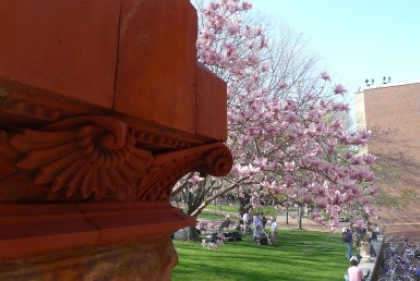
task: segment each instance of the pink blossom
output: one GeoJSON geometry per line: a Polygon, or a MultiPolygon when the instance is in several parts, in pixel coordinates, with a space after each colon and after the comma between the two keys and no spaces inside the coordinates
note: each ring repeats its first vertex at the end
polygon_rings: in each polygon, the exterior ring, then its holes
{"type": "Polygon", "coordinates": [[[314,199],[314,203],[316,206],[321,208],[326,207],[327,203],[327,199],[324,197],[318,197],[314,199]]]}
{"type": "Polygon", "coordinates": [[[370,198],[366,197],[360,197],[358,201],[361,206],[365,206],[370,204],[371,202],[370,198]]]}
{"type": "Polygon", "coordinates": [[[261,67],[261,71],[263,72],[267,72],[269,70],[269,66],[266,64],[262,64],[261,67]]]}
{"type": "Polygon", "coordinates": [[[268,44],[265,36],[261,35],[260,37],[260,41],[259,48],[261,49],[268,48],[268,44]]]}
{"type": "Polygon", "coordinates": [[[289,111],[289,113],[288,111],[285,117],[285,121],[289,123],[294,123],[298,121],[298,116],[293,112],[289,111]]]}
{"type": "Polygon", "coordinates": [[[338,85],[335,85],[334,89],[334,93],[337,94],[342,95],[348,92],[347,91],[341,84],[340,84],[336,84],[338,85]]]}
{"type": "Polygon", "coordinates": [[[252,9],[252,4],[250,2],[246,1],[245,0],[242,4],[242,9],[245,11],[252,9]]]}
{"type": "Polygon", "coordinates": [[[255,54],[250,54],[248,57],[248,61],[249,65],[253,67],[254,68],[256,68],[260,63],[259,59],[258,58],[255,54]]]}
{"type": "Polygon", "coordinates": [[[295,170],[297,169],[296,165],[294,161],[290,161],[292,162],[285,162],[284,165],[286,170],[290,172],[295,170]]]}
{"type": "Polygon", "coordinates": [[[248,135],[243,135],[242,137],[241,135],[241,140],[240,140],[242,144],[242,145],[246,145],[253,139],[248,135]]]}
{"type": "Polygon", "coordinates": [[[371,165],[373,164],[375,160],[375,156],[374,156],[370,154],[366,155],[363,155],[363,160],[367,165],[371,165]]]}
{"type": "Polygon", "coordinates": [[[255,159],[253,162],[254,165],[262,169],[264,169],[268,166],[267,161],[267,159],[265,158],[261,158],[259,159],[255,159]]]}
{"type": "Polygon", "coordinates": [[[365,175],[364,179],[366,182],[370,182],[372,183],[376,181],[376,177],[374,172],[368,172],[366,176],[365,175]]]}
{"type": "Polygon", "coordinates": [[[263,181],[261,184],[263,188],[267,189],[268,190],[274,189],[272,184],[267,181],[263,181]]]}
{"type": "Polygon", "coordinates": [[[331,81],[331,78],[326,71],[325,71],[321,73],[321,78],[326,81],[331,81]]]}
{"type": "Polygon", "coordinates": [[[246,174],[252,177],[257,173],[258,173],[260,169],[259,168],[255,168],[250,164],[247,166],[243,166],[241,169],[241,173],[246,174]]]}
{"type": "Polygon", "coordinates": [[[198,184],[200,182],[204,180],[204,178],[197,176],[199,175],[194,175],[189,181],[194,184],[198,184]]]}
{"type": "Polygon", "coordinates": [[[341,199],[339,194],[335,194],[333,198],[332,204],[334,205],[338,205],[341,204],[341,199]]]}
{"type": "Polygon", "coordinates": [[[372,196],[376,196],[379,192],[379,189],[375,186],[373,186],[369,188],[367,192],[368,192],[368,194],[372,196]]]}
{"type": "Polygon", "coordinates": [[[280,89],[284,89],[288,88],[288,84],[286,82],[282,82],[280,83],[276,86],[280,89]]]}
{"type": "Polygon", "coordinates": [[[257,25],[259,26],[254,26],[253,28],[254,36],[258,36],[262,35],[262,33],[263,29],[261,25],[257,25]]]}
{"type": "Polygon", "coordinates": [[[229,4],[228,7],[229,12],[232,14],[233,14],[239,11],[240,10],[238,6],[235,4],[229,4]]]}
{"type": "Polygon", "coordinates": [[[336,103],[335,105],[334,103],[333,109],[337,111],[341,111],[348,112],[350,109],[348,104],[340,103],[336,103]]]}
{"type": "Polygon", "coordinates": [[[219,3],[215,2],[213,2],[213,1],[209,3],[209,10],[214,11],[215,11],[220,7],[219,3]]]}
{"type": "Polygon", "coordinates": [[[230,22],[227,24],[227,28],[229,35],[234,35],[238,33],[240,29],[240,27],[239,23],[235,22],[230,22]]]}
{"type": "Polygon", "coordinates": [[[312,202],[312,194],[310,193],[305,193],[303,196],[303,202],[306,204],[308,204],[312,202]]]}
{"type": "Polygon", "coordinates": [[[361,138],[364,139],[368,139],[371,135],[371,131],[362,130],[360,133],[361,138]]]}

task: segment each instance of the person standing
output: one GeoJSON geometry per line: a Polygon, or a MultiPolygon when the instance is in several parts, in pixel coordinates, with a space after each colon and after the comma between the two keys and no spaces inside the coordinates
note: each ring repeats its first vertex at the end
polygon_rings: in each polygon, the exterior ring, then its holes
{"type": "Polygon", "coordinates": [[[254,228],[255,228],[259,225],[261,225],[261,227],[263,226],[261,216],[262,215],[258,214],[254,217],[253,224],[254,224],[254,228]]]}
{"type": "Polygon", "coordinates": [[[371,257],[375,257],[377,256],[376,251],[373,245],[372,240],[373,242],[372,238],[370,238],[368,239],[369,247],[369,254],[371,257]]]}
{"type": "Polygon", "coordinates": [[[343,238],[343,242],[345,242],[348,248],[347,255],[348,259],[350,260],[352,256],[353,244],[353,240],[352,235],[349,228],[343,228],[342,232],[342,236],[346,238],[343,238]]]}
{"type": "Polygon", "coordinates": [[[230,222],[230,217],[229,213],[226,213],[225,220],[225,226],[227,230],[229,230],[230,222]]]}
{"type": "Polygon", "coordinates": [[[248,212],[245,212],[242,217],[243,223],[243,232],[246,236],[248,234],[249,226],[249,217],[248,212]]]}
{"type": "Polygon", "coordinates": [[[359,267],[358,266],[359,263],[357,258],[355,257],[353,257],[350,259],[351,267],[348,268],[348,281],[364,281],[365,279],[364,277],[363,270],[359,267]]]}
{"type": "Polygon", "coordinates": [[[380,233],[380,229],[378,225],[376,224],[374,224],[375,228],[374,231],[378,236],[380,233]]]}
{"type": "Polygon", "coordinates": [[[273,216],[272,221],[270,228],[270,239],[271,244],[276,245],[277,243],[277,226],[276,217],[274,217],[273,216]]]}
{"type": "Polygon", "coordinates": [[[267,219],[262,211],[261,216],[262,214],[262,220],[263,228],[265,231],[266,222],[267,224],[267,219]]]}
{"type": "Polygon", "coordinates": [[[253,213],[252,212],[252,208],[250,212],[249,210],[248,217],[249,223],[248,221],[249,226],[251,226],[254,220],[253,213]]]}
{"type": "Polygon", "coordinates": [[[378,228],[377,224],[374,224],[375,228],[372,232],[372,241],[376,242],[377,240],[377,235],[381,234],[380,233],[379,226],[378,228]]]}

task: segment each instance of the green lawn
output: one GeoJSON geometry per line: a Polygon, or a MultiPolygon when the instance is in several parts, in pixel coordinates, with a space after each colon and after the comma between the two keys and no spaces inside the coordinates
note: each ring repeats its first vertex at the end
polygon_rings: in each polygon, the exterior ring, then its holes
{"type": "Polygon", "coordinates": [[[262,246],[254,244],[250,235],[246,236],[243,241],[227,243],[219,246],[219,252],[201,247],[201,242],[191,243],[174,239],[174,244],[179,256],[179,265],[174,268],[172,275],[172,281],[269,281],[273,280],[286,281],[330,281],[344,280],[343,276],[350,264],[345,256],[347,249],[345,244],[341,241],[340,234],[334,234],[312,231],[298,231],[280,230],[277,246],[262,246]]]}
{"type": "Polygon", "coordinates": [[[203,219],[218,220],[223,220],[225,218],[226,214],[227,213],[216,212],[216,213],[213,211],[204,210],[204,211],[200,213],[199,218],[203,219]]]}
{"type": "MultiPolygon", "coordinates": [[[[215,205],[211,204],[207,206],[207,208],[200,213],[199,218],[208,219],[215,219],[217,220],[224,219],[226,213],[230,213],[229,214],[233,220],[237,219],[239,211],[239,206],[235,205],[231,206],[221,205],[213,206],[215,205]]],[[[272,207],[264,207],[264,208],[256,210],[254,210],[255,213],[263,211],[267,218],[268,218],[273,215],[277,215],[278,213],[279,212],[272,207]]]]}

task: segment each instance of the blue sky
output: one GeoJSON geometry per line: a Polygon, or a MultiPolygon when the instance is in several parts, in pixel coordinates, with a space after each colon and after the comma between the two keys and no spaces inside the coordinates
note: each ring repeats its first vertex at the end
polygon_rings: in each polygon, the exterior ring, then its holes
{"type": "Polygon", "coordinates": [[[365,84],[365,79],[375,79],[375,84],[382,83],[382,76],[391,76],[391,82],[420,81],[420,0],[385,0],[381,1],[373,0],[354,0],[350,1],[330,0],[252,0],[254,9],[265,13],[279,23],[284,23],[308,40],[308,49],[321,59],[320,66],[325,68],[332,76],[335,83],[341,83],[352,93],[365,84]]]}

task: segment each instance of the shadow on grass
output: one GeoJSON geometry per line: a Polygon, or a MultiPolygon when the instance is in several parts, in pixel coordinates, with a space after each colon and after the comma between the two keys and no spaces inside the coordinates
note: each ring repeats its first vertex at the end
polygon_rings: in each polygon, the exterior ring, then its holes
{"type": "Polygon", "coordinates": [[[175,242],[179,257],[179,264],[173,271],[173,281],[206,280],[218,281],[237,280],[245,281],[250,280],[280,280],[289,281],[305,280],[318,281],[341,280],[343,275],[348,266],[348,262],[344,255],[347,249],[343,244],[339,235],[322,232],[292,231],[284,230],[279,232],[277,245],[258,245],[253,242],[252,235],[243,236],[243,241],[231,242],[219,246],[219,251],[210,250],[202,247],[200,243],[191,243],[179,241],[175,242]]]}

